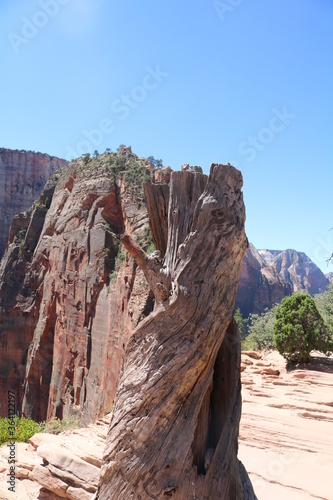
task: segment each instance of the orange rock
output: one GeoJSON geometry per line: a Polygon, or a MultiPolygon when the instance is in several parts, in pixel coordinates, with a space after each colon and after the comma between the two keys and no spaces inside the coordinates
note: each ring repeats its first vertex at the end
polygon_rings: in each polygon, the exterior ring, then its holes
{"type": "Polygon", "coordinates": [[[56,416],[60,418],[72,413],[77,414],[86,421],[93,421],[111,407],[126,345],[133,327],[151,311],[153,302],[143,275],[123,248],[119,248],[118,236],[125,230],[134,236],[140,236],[148,224],[147,210],[143,203],[139,210],[135,199],[127,193],[125,182],[119,187],[115,182],[112,172],[97,160],[88,167],[83,168],[79,160],[44,187],[41,197],[45,198],[47,194],[49,209],[39,206],[28,215],[19,214],[12,226],[10,243],[0,265],[0,318],[2,346],[0,353],[0,416],[7,416],[7,394],[10,389],[16,394],[17,410],[36,420],[44,420],[56,416]],[[26,233],[19,234],[22,221],[26,224],[26,233]]]}
{"type": "Polygon", "coordinates": [[[257,360],[262,358],[262,354],[260,352],[254,351],[242,351],[242,357],[245,356],[247,356],[254,359],[258,359],[257,360]]]}

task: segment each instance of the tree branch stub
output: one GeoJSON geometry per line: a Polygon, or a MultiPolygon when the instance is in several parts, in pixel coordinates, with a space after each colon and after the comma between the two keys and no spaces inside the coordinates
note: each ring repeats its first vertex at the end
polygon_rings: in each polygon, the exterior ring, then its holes
{"type": "MultiPolygon", "coordinates": [[[[168,306],[155,309],[134,331],[128,344],[122,374],[119,380],[97,496],[97,500],[160,499],[171,496],[176,500],[200,498],[238,500],[252,500],[256,498],[244,467],[237,459],[238,430],[241,408],[240,383],[240,345],[236,326],[231,322],[241,265],[248,244],[244,229],[245,215],[242,193],[242,175],[232,166],[212,164],[208,178],[197,171],[172,172],[168,205],[167,241],[164,228],[160,233],[156,222],[155,237],[167,243],[166,252],[162,259],[158,252],[149,256],[126,234],[120,239],[145,274],[158,302],[168,306]]],[[[155,221],[166,211],[164,206],[155,221]]]]}

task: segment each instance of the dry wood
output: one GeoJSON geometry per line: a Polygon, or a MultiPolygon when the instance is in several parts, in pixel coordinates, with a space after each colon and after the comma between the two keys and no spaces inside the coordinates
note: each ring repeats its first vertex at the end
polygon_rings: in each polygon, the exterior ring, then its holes
{"type": "Polygon", "coordinates": [[[242,174],[232,166],[212,164],[208,178],[201,173],[188,171],[171,173],[170,196],[164,196],[161,208],[155,201],[160,197],[155,187],[145,186],[153,237],[159,251],[148,257],[126,234],[122,239],[127,249],[142,268],[155,295],[156,303],[154,311],[137,327],[128,344],[123,370],[119,381],[97,496],[98,500],[159,499],[170,497],[183,500],[194,499],[255,499],[251,483],[243,466],[237,459],[238,433],[241,410],[240,381],[240,351],[239,336],[232,319],[241,263],[248,245],[244,229],[245,215],[242,193],[242,174]],[[168,204],[168,223],[162,220],[168,204]]]}

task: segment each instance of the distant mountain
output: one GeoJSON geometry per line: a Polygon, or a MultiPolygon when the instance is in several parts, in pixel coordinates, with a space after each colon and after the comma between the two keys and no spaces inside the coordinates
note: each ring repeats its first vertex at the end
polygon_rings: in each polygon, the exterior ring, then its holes
{"type": "Polygon", "coordinates": [[[333,281],[333,272],[330,272],[325,275],[325,276],[329,281],[330,282],[332,283],[333,281]]]}
{"type": "Polygon", "coordinates": [[[292,285],[288,282],[281,280],[274,267],[269,264],[261,255],[251,243],[244,258],[241,269],[236,303],[236,307],[240,308],[244,317],[248,317],[249,313],[262,313],[266,308],[270,308],[276,303],[280,303],[283,298],[287,295],[291,295],[293,290],[292,285]]]}
{"type": "Polygon", "coordinates": [[[289,249],[283,251],[279,250],[257,250],[251,243],[243,262],[241,270],[236,305],[241,309],[243,316],[247,317],[251,313],[260,313],[276,304],[281,302],[284,297],[298,290],[308,290],[310,294],[318,293],[327,289],[330,281],[305,253],[289,249]]]}
{"type": "Polygon", "coordinates": [[[283,251],[271,250],[258,250],[259,254],[276,270],[281,280],[291,284],[293,288],[293,292],[300,290],[305,289],[311,294],[319,293],[326,290],[329,284],[329,281],[321,270],[312,261],[304,252],[298,252],[292,249],[288,249],[283,251]]]}

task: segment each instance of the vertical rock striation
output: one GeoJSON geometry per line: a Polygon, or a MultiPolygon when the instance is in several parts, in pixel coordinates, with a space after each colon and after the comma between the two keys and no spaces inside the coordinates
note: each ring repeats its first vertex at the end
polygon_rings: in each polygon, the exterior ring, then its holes
{"type": "Polygon", "coordinates": [[[47,184],[38,201],[30,211],[20,214],[13,219],[8,246],[0,267],[0,415],[7,416],[6,397],[8,389],[14,390],[19,411],[25,415],[40,420],[76,413],[84,416],[88,422],[111,407],[127,340],[132,328],[151,311],[153,302],[144,275],[132,258],[120,249],[119,236],[124,230],[143,243],[147,235],[148,223],[146,206],[135,199],[131,193],[136,189],[132,182],[131,189],[124,178],[116,178],[113,172],[114,162],[118,162],[126,173],[134,161],[131,157],[128,164],[118,155],[102,155],[85,165],[79,160],[63,171],[54,175],[47,184]]]}
{"type": "Polygon", "coordinates": [[[269,309],[274,305],[280,303],[284,297],[300,290],[306,290],[311,294],[319,293],[325,291],[329,285],[329,279],[323,273],[311,260],[306,254],[289,249],[284,251],[270,250],[258,250],[250,243],[249,248],[244,258],[241,269],[238,291],[236,302],[236,308],[239,307],[244,317],[248,317],[250,313],[263,313],[267,307],[269,309]]]}
{"type": "Polygon", "coordinates": [[[31,151],[9,150],[11,149],[0,148],[0,217],[2,222],[0,230],[0,260],[4,252],[8,239],[8,234],[11,221],[14,216],[20,212],[28,209],[40,194],[48,178],[58,169],[68,164],[68,161],[40,153],[35,153],[31,151]]]}
{"type": "Polygon", "coordinates": [[[311,295],[325,291],[328,287],[329,281],[322,271],[318,267],[304,252],[299,252],[292,249],[288,249],[283,251],[271,250],[257,250],[260,254],[275,270],[278,274],[281,280],[291,285],[293,293],[300,290],[307,290],[311,295]]]}
{"type": "Polygon", "coordinates": [[[283,281],[276,270],[266,261],[251,243],[242,263],[236,302],[236,308],[239,307],[244,317],[248,317],[250,313],[254,313],[259,314],[264,312],[266,308],[271,308],[274,304],[279,303],[286,296],[292,294],[292,287],[290,283],[283,281]]]}

